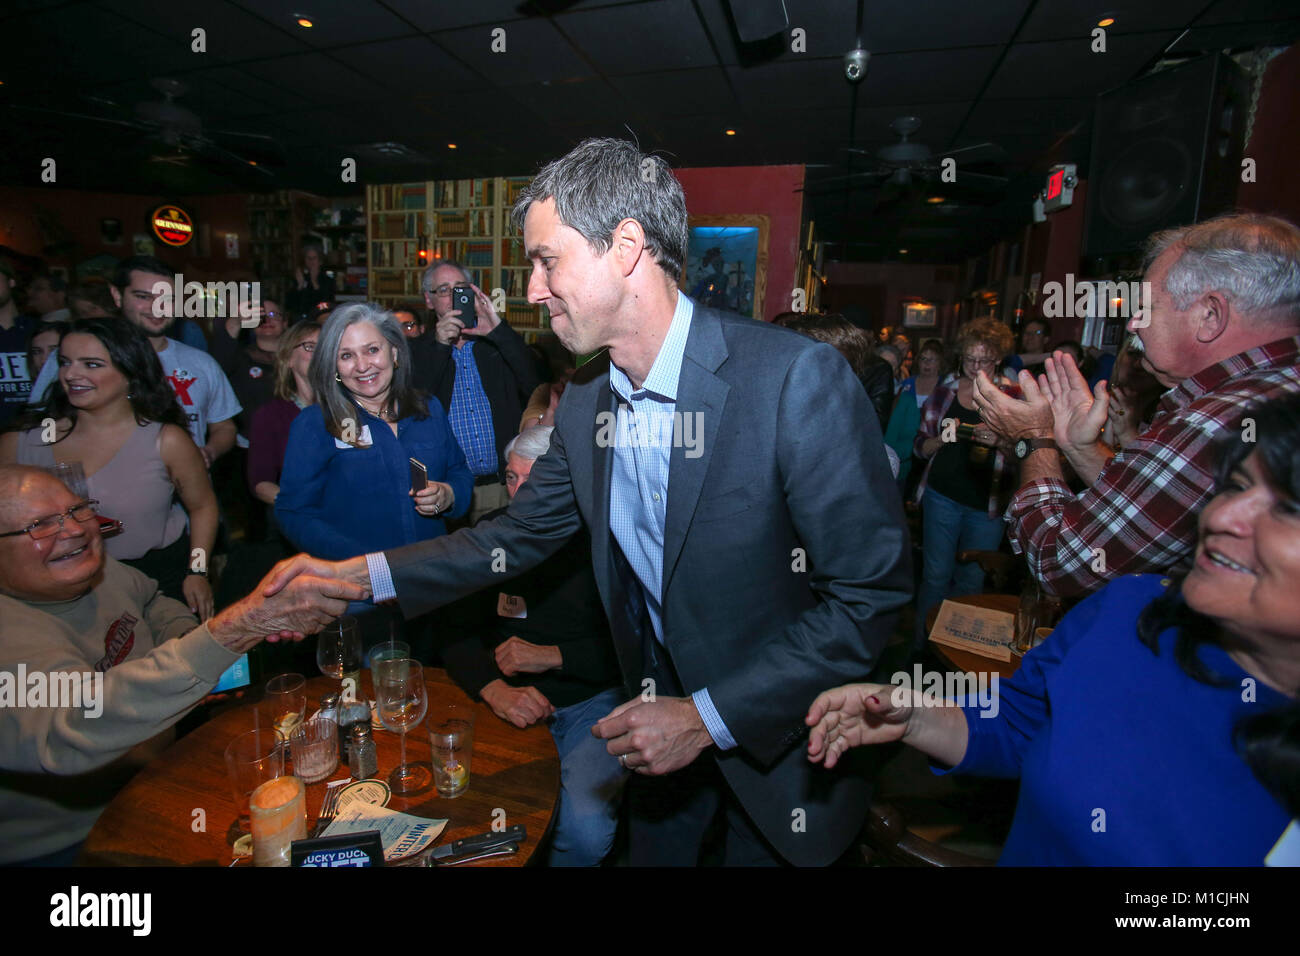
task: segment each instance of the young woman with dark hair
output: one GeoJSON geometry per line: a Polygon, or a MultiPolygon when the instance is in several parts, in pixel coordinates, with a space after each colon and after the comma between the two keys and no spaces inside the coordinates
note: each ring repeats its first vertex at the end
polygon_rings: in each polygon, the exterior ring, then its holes
{"type": "Polygon", "coordinates": [[[202,456],[191,437],[184,417],[149,340],[137,326],[116,317],[75,320],[59,344],[59,374],[44,405],[33,407],[15,427],[0,438],[0,462],[50,467],[63,462],[80,462],[86,477],[89,498],[98,500],[100,513],[122,522],[122,532],[105,540],[106,553],[155,579],[163,593],[185,603],[203,620],[213,613],[212,592],[206,574],[216,535],[218,507],[202,456]],[[202,561],[194,560],[196,549],[202,552],[202,561]]]}

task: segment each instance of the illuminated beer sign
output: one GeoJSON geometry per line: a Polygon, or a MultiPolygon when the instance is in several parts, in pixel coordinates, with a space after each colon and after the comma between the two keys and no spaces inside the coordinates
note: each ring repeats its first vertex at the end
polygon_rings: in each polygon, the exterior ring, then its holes
{"type": "Polygon", "coordinates": [[[163,205],[154,210],[150,218],[153,233],[163,242],[171,246],[183,246],[190,242],[193,237],[194,228],[191,216],[179,206],[171,205],[163,205]]]}

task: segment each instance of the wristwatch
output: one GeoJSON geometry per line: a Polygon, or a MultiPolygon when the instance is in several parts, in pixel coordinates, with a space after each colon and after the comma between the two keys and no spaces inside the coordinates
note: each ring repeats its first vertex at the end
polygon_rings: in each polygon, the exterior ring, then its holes
{"type": "Polygon", "coordinates": [[[1014,453],[1018,460],[1024,460],[1033,451],[1046,448],[1056,449],[1059,447],[1053,438],[1033,438],[1031,439],[1019,439],[1014,446],[1014,453]]]}

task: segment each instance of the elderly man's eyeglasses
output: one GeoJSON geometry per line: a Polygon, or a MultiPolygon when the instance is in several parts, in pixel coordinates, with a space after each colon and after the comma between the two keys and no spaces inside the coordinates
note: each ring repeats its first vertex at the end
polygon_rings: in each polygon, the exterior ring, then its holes
{"type": "Polygon", "coordinates": [[[81,502],[62,513],[39,518],[24,528],[16,531],[0,533],[0,538],[29,534],[33,540],[40,540],[57,535],[62,529],[65,521],[69,516],[82,524],[96,519],[98,500],[91,499],[81,502]]]}
{"type": "Polygon", "coordinates": [[[448,297],[451,295],[453,284],[445,283],[429,291],[435,296],[442,297],[448,297]]]}

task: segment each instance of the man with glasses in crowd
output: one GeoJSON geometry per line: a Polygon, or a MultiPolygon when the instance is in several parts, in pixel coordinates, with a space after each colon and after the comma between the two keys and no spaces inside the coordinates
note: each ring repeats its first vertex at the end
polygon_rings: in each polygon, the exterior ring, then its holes
{"type": "Polygon", "coordinates": [[[471,283],[467,271],[458,263],[446,261],[427,267],[422,277],[422,288],[435,322],[433,341],[426,337],[411,341],[415,385],[438,399],[448,414],[449,422],[476,480],[470,512],[455,526],[468,526],[486,513],[508,505],[508,497],[501,477],[505,470],[504,448],[517,433],[520,417],[540,379],[523,338],[495,311],[485,292],[471,283]],[[466,327],[467,317],[453,307],[452,290],[458,284],[473,288],[476,324],[466,327]]]}
{"type": "Polygon", "coordinates": [[[161,752],[171,741],[173,725],[212,691],[223,672],[263,639],[299,639],[331,622],[363,589],[342,581],[301,576],[270,599],[259,588],[202,624],[181,603],[159,594],[155,581],[105,555],[94,502],[82,500],[50,473],[32,466],[0,465],[0,865],[72,865],[96,818],[136,769],[161,752]],[[46,687],[38,700],[33,687],[46,687]]]}

